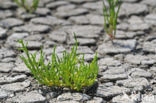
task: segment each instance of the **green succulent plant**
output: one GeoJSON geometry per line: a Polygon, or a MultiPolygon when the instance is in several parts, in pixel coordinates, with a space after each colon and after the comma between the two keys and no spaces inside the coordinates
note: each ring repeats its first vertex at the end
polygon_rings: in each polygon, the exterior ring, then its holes
{"type": "Polygon", "coordinates": [[[77,39],[76,41],[76,45],[74,45],[71,51],[71,53],[67,53],[67,51],[64,51],[63,53],[63,57],[61,58],[59,58],[55,52],[55,46],[51,57],[51,61],[49,61],[47,65],[44,62],[44,54],[42,49],[41,48],[40,54],[40,58],[37,62],[36,57],[36,53],[32,54],[31,55],[27,49],[28,42],[25,46],[23,40],[19,40],[18,42],[23,46],[20,48],[19,49],[25,52],[26,56],[21,56],[21,58],[24,62],[26,66],[30,69],[31,72],[37,80],[40,83],[52,87],[50,86],[59,87],[65,87],[70,88],[70,89],[79,91],[86,87],[92,86],[97,77],[98,72],[97,53],[96,54],[93,60],[90,64],[85,64],[84,59],[84,54],[82,58],[80,58],[80,55],[77,55],[77,45],[78,47],[77,39]]]}
{"type": "Polygon", "coordinates": [[[119,13],[119,12],[121,5],[121,0],[108,0],[103,0],[103,10],[104,22],[104,26],[105,32],[109,35],[111,39],[114,39],[116,34],[116,29],[117,21],[119,13]],[[106,6],[106,1],[107,1],[107,4],[108,2],[109,7],[106,6]],[[117,10],[116,8],[117,6],[117,10]]]}
{"type": "Polygon", "coordinates": [[[41,0],[34,0],[32,1],[32,5],[29,5],[27,2],[27,0],[14,0],[18,6],[24,9],[26,10],[24,11],[31,13],[35,11],[36,11],[37,7],[38,9],[38,5],[40,1],[41,0]]]}

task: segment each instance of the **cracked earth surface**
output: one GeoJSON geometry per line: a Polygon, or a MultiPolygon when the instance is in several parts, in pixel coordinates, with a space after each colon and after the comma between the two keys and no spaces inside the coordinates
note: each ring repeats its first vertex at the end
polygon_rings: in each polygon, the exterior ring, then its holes
{"type": "Polygon", "coordinates": [[[124,0],[120,12],[118,21],[116,38],[112,45],[112,43],[104,32],[104,22],[102,14],[102,0],[41,0],[38,8],[36,12],[32,14],[27,14],[14,3],[13,0],[0,0],[0,102],[5,103],[155,103],[156,99],[156,0],[124,0]],[[56,45],[56,51],[59,56],[65,50],[69,50],[74,43],[73,31],[75,32],[79,42],[78,53],[85,53],[85,62],[90,62],[93,58],[97,50],[98,54],[99,71],[98,76],[98,86],[96,86],[96,91],[91,94],[89,93],[84,93],[65,91],[56,91],[49,89],[46,87],[38,84],[33,78],[29,70],[19,58],[21,54],[17,49],[19,45],[16,40],[22,39],[29,42],[28,48],[31,52],[38,51],[43,44],[43,49],[46,54],[46,59],[49,59],[54,46],[56,45]],[[131,97],[137,98],[132,101],[131,97]],[[154,98],[155,99],[149,99],[145,97],[154,98]]]}

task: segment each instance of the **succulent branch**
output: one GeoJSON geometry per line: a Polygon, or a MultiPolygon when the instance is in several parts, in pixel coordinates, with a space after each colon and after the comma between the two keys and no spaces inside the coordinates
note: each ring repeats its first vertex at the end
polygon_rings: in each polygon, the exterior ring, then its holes
{"type": "Polygon", "coordinates": [[[104,26],[105,32],[109,35],[112,40],[115,38],[116,32],[117,19],[118,19],[119,12],[121,5],[121,1],[119,0],[107,0],[107,2],[109,6],[108,8],[106,5],[106,0],[103,0],[103,10],[104,22],[104,26]],[[117,10],[116,8],[117,6],[117,10]]]}

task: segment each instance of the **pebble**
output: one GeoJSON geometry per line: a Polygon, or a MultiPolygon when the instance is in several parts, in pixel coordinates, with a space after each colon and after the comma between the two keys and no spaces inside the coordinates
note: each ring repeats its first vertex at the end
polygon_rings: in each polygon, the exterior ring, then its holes
{"type": "Polygon", "coordinates": [[[103,28],[98,26],[84,25],[86,26],[74,26],[67,30],[69,31],[67,31],[70,35],[73,34],[75,32],[76,33],[76,37],[89,38],[95,38],[99,37],[99,35],[101,32],[103,28]]]}
{"type": "Polygon", "coordinates": [[[153,72],[156,73],[156,67],[151,67],[150,70],[152,74],[153,72]]]}
{"type": "Polygon", "coordinates": [[[22,74],[23,75],[18,75],[13,77],[9,77],[3,76],[5,77],[0,77],[0,85],[3,84],[11,83],[16,82],[24,81],[26,79],[26,75],[22,74]]]}
{"type": "Polygon", "coordinates": [[[10,0],[4,1],[1,0],[0,7],[0,9],[13,9],[17,8],[17,5],[10,0]]]}
{"type": "Polygon", "coordinates": [[[89,21],[87,17],[85,16],[73,16],[69,18],[69,20],[77,24],[83,24],[81,25],[89,24],[89,21]]]}
{"type": "Polygon", "coordinates": [[[25,12],[20,9],[18,9],[17,13],[18,11],[17,15],[18,15],[20,19],[27,21],[28,21],[33,18],[37,16],[34,14],[30,14],[25,12]]]}
{"type": "Polygon", "coordinates": [[[124,3],[121,5],[121,9],[119,14],[120,16],[123,15],[129,16],[132,15],[139,15],[144,14],[148,12],[148,8],[147,5],[136,3],[124,3]]]}
{"type": "Polygon", "coordinates": [[[91,97],[85,94],[79,93],[64,93],[62,94],[57,97],[57,101],[64,101],[71,100],[75,101],[82,102],[89,100],[91,97]]]}
{"type": "Polygon", "coordinates": [[[14,51],[12,50],[10,50],[6,48],[1,48],[0,51],[0,57],[3,58],[15,57],[16,55],[14,51]]]}
{"type": "Polygon", "coordinates": [[[156,26],[156,14],[152,13],[154,14],[149,14],[145,17],[144,21],[145,19],[145,22],[151,25],[152,25],[156,26]]]}
{"type": "Polygon", "coordinates": [[[63,53],[66,49],[61,45],[62,46],[57,46],[55,52],[58,53],[63,53]]]}
{"type": "Polygon", "coordinates": [[[20,102],[25,103],[45,103],[46,102],[46,98],[40,94],[36,91],[33,91],[19,95],[16,96],[12,98],[7,99],[7,102],[11,102],[22,103],[20,102]]]}
{"type": "Polygon", "coordinates": [[[65,32],[61,31],[53,31],[52,33],[48,34],[49,38],[57,42],[61,43],[65,43],[67,39],[67,34],[65,32]]]}
{"type": "Polygon", "coordinates": [[[90,24],[95,25],[104,25],[104,17],[100,15],[90,14],[85,16],[88,18],[90,24]]]}
{"type": "Polygon", "coordinates": [[[60,25],[64,26],[62,25],[68,25],[71,23],[68,21],[64,21],[66,20],[60,19],[52,16],[49,16],[45,17],[39,17],[31,19],[31,22],[35,24],[40,24],[53,26],[60,25]]]}
{"type": "Polygon", "coordinates": [[[62,18],[66,18],[72,16],[83,15],[88,13],[88,10],[83,8],[79,8],[77,9],[73,9],[66,11],[59,11],[56,13],[54,14],[57,16],[62,18]]]}
{"type": "MultiPolygon", "coordinates": [[[[62,46],[57,46],[55,50],[55,53],[63,53],[66,49],[62,46]]],[[[50,55],[51,57],[52,52],[53,54],[54,48],[49,48],[42,51],[46,52],[44,53],[49,56],[50,55]]]]}
{"type": "Polygon", "coordinates": [[[56,1],[55,3],[53,2],[47,4],[46,7],[52,9],[56,8],[60,6],[69,4],[68,1],[56,1]]]}
{"type": "Polygon", "coordinates": [[[116,39],[132,39],[136,36],[136,32],[126,32],[119,30],[118,31],[117,29],[116,34],[117,32],[116,39]]]}
{"type": "Polygon", "coordinates": [[[4,58],[0,61],[3,63],[8,63],[15,62],[15,58],[9,57],[8,58],[4,58]]]}
{"type": "Polygon", "coordinates": [[[109,69],[102,73],[102,77],[99,79],[103,82],[104,81],[114,81],[118,80],[127,79],[128,78],[128,74],[124,68],[120,67],[113,67],[109,69]]]}
{"type": "MultiPolygon", "coordinates": [[[[92,45],[96,45],[96,41],[97,40],[93,39],[88,38],[90,39],[86,38],[77,38],[77,40],[79,44],[79,45],[84,46],[92,45]]],[[[75,39],[73,37],[69,42],[69,44],[75,44],[75,39]]]]}
{"type": "Polygon", "coordinates": [[[130,54],[125,57],[125,62],[126,62],[133,64],[137,64],[135,65],[140,64],[142,64],[140,63],[148,58],[146,56],[138,55],[134,55],[130,54]]]}
{"type": "Polygon", "coordinates": [[[104,74],[103,72],[103,75],[100,79],[101,82],[106,81],[113,81],[120,80],[128,78],[128,75],[126,74],[104,74]]]}
{"type": "Polygon", "coordinates": [[[99,51],[97,52],[104,55],[105,54],[113,54],[124,53],[128,53],[134,50],[136,46],[137,41],[135,40],[114,40],[114,43],[110,42],[104,43],[100,45],[99,46],[97,51],[99,51]]]}
{"type": "Polygon", "coordinates": [[[13,16],[13,13],[9,10],[0,10],[0,19],[2,19],[13,16]]]}
{"type": "Polygon", "coordinates": [[[146,31],[150,29],[150,26],[148,24],[144,23],[140,24],[132,24],[129,26],[129,30],[132,31],[146,31]]]}
{"type": "Polygon", "coordinates": [[[30,71],[26,66],[24,63],[18,63],[20,64],[16,64],[14,68],[12,70],[13,72],[24,73],[30,73],[30,71]]]}
{"type": "Polygon", "coordinates": [[[142,103],[154,103],[155,101],[155,99],[156,95],[149,94],[145,94],[144,96],[143,94],[142,103]],[[149,100],[149,98],[150,98],[150,99],[149,100]]]}
{"type": "Polygon", "coordinates": [[[7,30],[0,27],[0,39],[3,39],[7,37],[7,30]]]}
{"type": "Polygon", "coordinates": [[[18,82],[9,84],[2,85],[1,88],[2,89],[6,91],[13,92],[19,92],[24,91],[25,88],[29,86],[30,86],[30,81],[26,81],[22,82],[18,82]]]}
{"type": "Polygon", "coordinates": [[[14,31],[19,32],[27,32],[40,33],[45,33],[49,32],[51,28],[49,26],[45,25],[36,25],[32,24],[28,24],[23,26],[17,27],[16,28],[15,26],[14,31]]]}
{"type": "Polygon", "coordinates": [[[146,37],[146,41],[152,41],[156,39],[156,34],[154,32],[153,34],[146,37]]]}
{"type": "Polygon", "coordinates": [[[11,71],[14,66],[13,63],[8,63],[10,64],[6,63],[0,63],[0,72],[7,73],[11,71]]]}
{"type": "MultiPolygon", "coordinates": [[[[92,61],[95,56],[95,54],[85,54],[84,56],[84,60],[87,61],[92,61]]],[[[82,57],[83,57],[83,55],[79,56],[82,57]]]]}
{"type": "Polygon", "coordinates": [[[99,66],[103,65],[106,66],[117,66],[121,65],[121,62],[118,60],[113,59],[115,58],[106,57],[108,58],[103,58],[98,61],[99,66]]]}
{"type": "Polygon", "coordinates": [[[128,21],[130,25],[129,28],[130,31],[146,31],[150,29],[150,25],[149,25],[145,23],[144,22],[140,17],[136,16],[132,16],[128,21]]]}
{"type": "Polygon", "coordinates": [[[25,41],[42,41],[43,39],[44,34],[33,34],[35,35],[30,35],[24,38],[25,41]]]}
{"type": "Polygon", "coordinates": [[[17,26],[23,25],[24,24],[22,20],[14,18],[7,18],[0,21],[0,26],[4,27],[5,28],[11,28],[17,26]]]}
{"type": "Polygon", "coordinates": [[[143,65],[152,65],[156,63],[156,60],[144,60],[140,63],[143,65]]]}
{"type": "Polygon", "coordinates": [[[39,4],[40,7],[42,7],[47,4],[53,1],[51,0],[43,0],[45,1],[40,1],[39,4]]]}
{"type": "Polygon", "coordinates": [[[152,76],[152,74],[151,73],[139,68],[132,68],[129,72],[130,76],[134,78],[142,77],[147,78],[151,78],[152,76]]]}
{"type": "Polygon", "coordinates": [[[118,24],[117,27],[118,30],[128,30],[129,25],[127,24],[129,23],[123,23],[125,22],[118,24]]]}
{"type": "Polygon", "coordinates": [[[8,97],[8,92],[1,89],[0,90],[0,99],[3,99],[8,97]]]}
{"type": "Polygon", "coordinates": [[[130,92],[130,89],[124,87],[114,86],[106,87],[101,84],[100,86],[99,84],[99,88],[98,86],[96,95],[97,96],[104,98],[108,98],[106,99],[111,98],[118,95],[122,94],[123,92],[128,93],[130,92]]]}
{"type": "Polygon", "coordinates": [[[102,1],[98,1],[96,2],[92,2],[84,3],[82,6],[85,8],[92,10],[101,10],[102,11],[103,6],[102,1]]]}
{"type": "Polygon", "coordinates": [[[7,40],[9,44],[10,41],[17,40],[15,41],[20,40],[25,38],[30,35],[29,34],[29,33],[14,33],[10,35],[7,40]]]}
{"type": "MultiPolygon", "coordinates": [[[[42,44],[41,42],[37,41],[29,41],[27,47],[29,50],[39,50],[41,48],[42,44]]],[[[18,44],[16,43],[15,47],[19,48],[20,46],[21,48],[21,44],[18,44]]]]}
{"type": "Polygon", "coordinates": [[[69,5],[65,5],[58,7],[56,11],[58,12],[62,12],[65,11],[63,12],[69,11],[76,8],[76,5],[72,4],[67,4],[69,5]]]}
{"type": "Polygon", "coordinates": [[[78,54],[93,54],[94,53],[89,47],[85,46],[78,46],[77,51],[78,54]]]}
{"type": "Polygon", "coordinates": [[[41,16],[45,16],[49,14],[50,14],[51,11],[47,8],[37,8],[37,10],[35,12],[36,14],[41,16]]]}
{"type": "Polygon", "coordinates": [[[115,83],[118,85],[123,86],[129,88],[131,88],[135,91],[141,91],[149,86],[149,83],[147,79],[145,78],[131,78],[124,80],[120,80],[115,83]]]}
{"type": "Polygon", "coordinates": [[[156,53],[156,47],[155,49],[156,45],[156,41],[152,41],[150,42],[144,42],[143,47],[143,51],[145,52],[152,53],[156,53]]]}
{"type": "Polygon", "coordinates": [[[117,96],[112,99],[112,103],[133,103],[140,102],[141,101],[141,97],[140,94],[134,94],[130,95],[130,96],[124,93],[125,94],[117,96]]]}

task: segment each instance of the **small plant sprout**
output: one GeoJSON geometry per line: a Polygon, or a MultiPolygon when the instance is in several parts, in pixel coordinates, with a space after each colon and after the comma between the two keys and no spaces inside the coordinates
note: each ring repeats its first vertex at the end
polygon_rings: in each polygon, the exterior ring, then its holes
{"type": "Polygon", "coordinates": [[[28,5],[30,4],[26,1],[28,0],[14,0],[19,7],[23,8],[26,12],[33,13],[35,11],[37,11],[35,10],[39,7],[38,6],[40,0],[34,0],[32,1],[32,5],[28,5]]]}
{"type": "Polygon", "coordinates": [[[106,0],[103,0],[103,10],[104,22],[104,26],[105,32],[109,35],[112,40],[115,38],[116,32],[116,28],[118,16],[121,4],[120,2],[122,1],[118,0],[107,0],[107,2],[109,6],[108,8],[106,5],[106,0]],[[110,26],[107,26],[107,22],[108,24],[110,26]],[[117,6],[117,10],[116,8],[117,6]]]}
{"type": "Polygon", "coordinates": [[[40,54],[40,58],[37,62],[36,57],[36,53],[32,54],[31,55],[27,49],[27,43],[26,46],[22,40],[17,41],[23,46],[20,48],[19,49],[25,52],[26,56],[27,57],[21,56],[21,58],[25,64],[30,70],[31,72],[37,80],[38,82],[47,86],[60,87],[64,87],[79,91],[83,89],[84,88],[91,86],[95,81],[97,77],[98,72],[97,53],[96,54],[93,60],[90,64],[85,64],[84,57],[80,58],[80,55],[77,55],[77,49],[78,43],[76,39],[76,43],[73,47],[71,51],[71,53],[67,53],[67,51],[64,51],[63,53],[63,57],[61,58],[59,58],[55,52],[55,46],[51,57],[51,60],[46,65],[44,62],[45,59],[44,58],[45,56],[42,49],[41,48],[40,54]]]}

